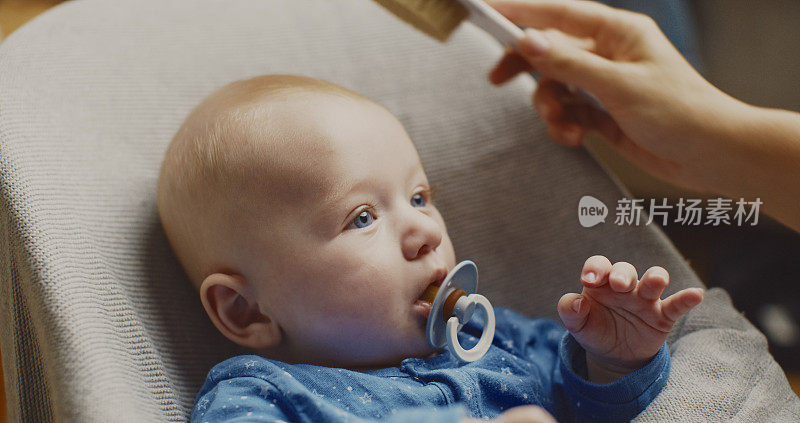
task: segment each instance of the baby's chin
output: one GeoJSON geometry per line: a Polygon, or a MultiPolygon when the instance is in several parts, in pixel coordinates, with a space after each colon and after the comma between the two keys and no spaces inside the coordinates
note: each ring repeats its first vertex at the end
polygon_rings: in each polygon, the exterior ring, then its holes
{"type": "Polygon", "coordinates": [[[383,353],[377,351],[373,351],[374,356],[370,359],[366,357],[362,357],[354,362],[346,363],[349,365],[337,366],[348,368],[352,370],[364,370],[399,366],[403,360],[410,358],[426,359],[438,355],[441,351],[431,347],[427,342],[424,334],[414,336],[402,337],[386,342],[388,340],[375,340],[376,343],[382,345],[394,345],[388,350],[384,350],[383,353]]]}
{"type": "Polygon", "coordinates": [[[354,365],[342,366],[351,370],[360,371],[364,371],[390,367],[399,367],[402,361],[409,358],[413,358],[426,359],[434,357],[443,351],[426,346],[423,348],[412,350],[410,349],[401,353],[394,357],[376,361],[371,363],[355,363],[354,365]]]}
{"type": "Polygon", "coordinates": [[[410,340],[404,344],[405,346],[398,355],[399,359],[398,362],[408,358],[420,358],[424,359],[432,357],[439,354],[441,350],[433,348],[428,344],[426,338],[424,336],[420,338],[416,338],[412,341],[410,340]]]}

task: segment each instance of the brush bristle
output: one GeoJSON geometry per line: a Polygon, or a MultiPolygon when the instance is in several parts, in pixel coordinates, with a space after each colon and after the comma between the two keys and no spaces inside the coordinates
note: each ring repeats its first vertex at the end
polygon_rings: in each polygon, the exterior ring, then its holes
{"type": "Polygon", "coordinates": [[[457,0],[374,0],[401,19],[409,23],[437,40],[444,42],[455,29],[468,15],[466,8],[457,0]]]}

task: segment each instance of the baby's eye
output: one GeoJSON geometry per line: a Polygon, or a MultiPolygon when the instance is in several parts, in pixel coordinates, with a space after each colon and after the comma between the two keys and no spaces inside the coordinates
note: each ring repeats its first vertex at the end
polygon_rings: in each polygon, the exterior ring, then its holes
{"type": "Polygon", "coordinates": [[[353,228],[357,229],[366,227],[370,225],[374,222],[374,216],[367,210],[363,210],[350,224],[347,228],[353,228]]]}
{"type": "Polygon", "coordinates": [[[427,203],[424,196],[423,197],[422,193],[418,193],[411,197],[411,205],[415,207],[422,207],[426,206],[427,203]]]}

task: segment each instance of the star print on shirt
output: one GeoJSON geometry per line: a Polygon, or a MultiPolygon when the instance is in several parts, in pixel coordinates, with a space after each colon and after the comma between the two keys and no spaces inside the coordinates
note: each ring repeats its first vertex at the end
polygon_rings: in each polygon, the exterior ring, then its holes
{"type": "Polygon", "coordinates": [[[370,402],[371,402],[372,395],[368,394],[370,393],[365,392],[363,396],[359,397],[359,398],[362,402],[362,404],[366,404],[370,402]]]}

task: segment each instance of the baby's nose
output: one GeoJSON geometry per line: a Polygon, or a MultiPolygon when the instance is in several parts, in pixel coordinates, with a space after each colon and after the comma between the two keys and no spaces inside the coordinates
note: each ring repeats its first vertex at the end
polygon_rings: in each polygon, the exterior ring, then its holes
{"type": "Polygon", "coordinates": [[[403,238],[403,254],[407,260],[413,260],[426,254],[436,249],[442,243],[442,229],[438,223],[431,217],[423,214],[421,217],[417,217],[407,228],[403,238]]]}

